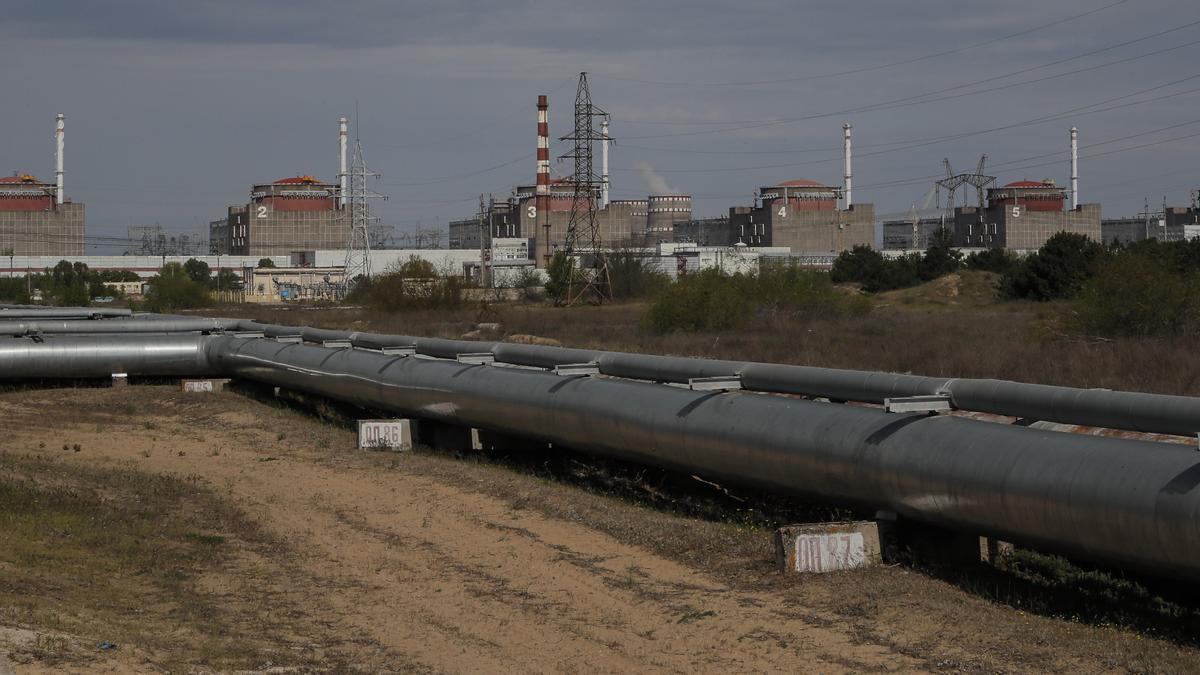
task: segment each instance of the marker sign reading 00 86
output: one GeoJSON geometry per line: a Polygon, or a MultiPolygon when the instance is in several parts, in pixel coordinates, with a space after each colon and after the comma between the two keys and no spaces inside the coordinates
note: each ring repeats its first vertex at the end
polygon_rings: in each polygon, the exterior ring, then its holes
{"type": "Polygon", "coordinates": [[[411,428],[409,420],[360,420],[359,425],[359,448],[385,449],[401,451],[411,450],[412,446],[411,428]]]}

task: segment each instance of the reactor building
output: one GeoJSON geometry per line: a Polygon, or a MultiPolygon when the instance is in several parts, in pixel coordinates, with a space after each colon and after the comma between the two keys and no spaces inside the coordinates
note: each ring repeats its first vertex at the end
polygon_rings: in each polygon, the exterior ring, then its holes
{"type": "Polygon", "coordinates": [[[852,204],[848,197],[850,191],[807,179],[798,179],[758,188],[755,206],[732,207],[729,213],[727,235],[724,241],[710,241],[710,245],[732,245],[741,244],[758,247],[788,247],[794,253],[839,252],[860,245],[873,246],[875,241],[875,213],[873,204],[852,204]],[[839,198],[847,201],[845,208],[838,208],[839,198]]]}
{"type": "Polygon", "coordinates": [[[251,186],[249,203],[229,207],[225,219],[210,223],[210,249],[213,254],[263,256],[290,255],[293,251],[339,249],[346,248],[351,228],[351,219],[345,201],[347,121],[344,117],[339,120],[339,155],[341,183],[326,182],[310,175],[302,175],[251,186]]]}
{"type": "Polygon", "coordinates": [[[1023,180],[987,190],[986,207],[964,206],[954,210],[954,245],[961,247],[986,248],[1002,248],[1018,251],[1033,251],[1038,249],[1052,236],[1060,232],[1071,232],[1085,235],[1097,242],[1102,241],[1101,208],[1099,204],[1077,204],[1069,209],[1064,209],[1068,192],[1050,180],[1035,181],[1023,180]]]}
{"type": "Polygon", "coordinates": [[[84,254],[84,204],[65,199],[63,154],[65,131],[64,115],[56,115],[56,166],[54,183],[43,182],[30,174],[20,173],[0,178],[0,250],[14,255],[77,256],[84,254]]]}

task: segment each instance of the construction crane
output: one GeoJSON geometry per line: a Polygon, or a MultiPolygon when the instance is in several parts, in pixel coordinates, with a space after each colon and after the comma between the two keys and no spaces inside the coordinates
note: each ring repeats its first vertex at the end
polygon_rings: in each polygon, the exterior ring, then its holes
{"type": "Polygon", "coordinates": [[[915,201],[911,207],[910,213],[911,227],[911,249],[918,250],[922,248],[920,244],[920,229],[921,213],[929,211],[936,197],[936,191],[937,185],[927,191],[919,209],[915,201]]]}

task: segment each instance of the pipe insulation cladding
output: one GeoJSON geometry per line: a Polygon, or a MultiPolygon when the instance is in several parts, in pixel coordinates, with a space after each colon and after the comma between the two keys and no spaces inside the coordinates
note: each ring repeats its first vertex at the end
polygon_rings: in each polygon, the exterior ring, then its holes
{"type": "Polygon", "coordinates": [[[739,377],[744,388],[754,391],[797,395],[881,404],[888,398],[945,394],[957,409],[1051,422],[1194,437],[1200,427],[1200,398],[1135,392],[1076,388],[987,379],[948,378],[791,365],[664,356],[497,342],[441,339],[260,323],[246,320],[144,315],[118,321],[4,322],[8,315],[0,310],[0,335],[73,333],[77,334],[252,331],[271,337],[299,336],[308,342],[347,341],[359,348],[413,347],[418,354],[454,360],[459,354],[489,352],[498,363],[544,368],[594,362],[602,375],[660,382],[686,383],[693,378],[722,376],[739,377]]]}
{"type": "Polygon", "coordinates": [[[626,380],[557,375],[547,371],[508,368],[228,337],[205,338],[211,364],[224,374],[322,395],[371,408],[501,432],[607,456],[864,509],[886,509],[915,520],[1000,538],[1041,549],[1187,579],[1200,579],[1200,540],[1196,526],[1200,503],[1200,456],[1166,444],[1054,432],[953,417],[886,413],[880,410],[742,392],[704,392],[626,380]]]}
{"type": "Polygon", "coordinates": [[[217,374],[210,365],[206,344],[210,337],[195,335],[105,335],[97,336],[55,338],[40,342],[24,338],[0,338],[0,379],[83,378],[107,377],[119,373],[137,376],[203,376],[217,374]]]}
{"type": "Polygon", "coordinates": [[[1035,420],[1195,437],[1200,426],[1200,398],[1135,392],[1077,388],[988,379],[948,378],[792,365],[676,357],[497,342],[455,340],[320,329],[240,321],[239,330],[260,331],[269,337],[300,334],[306,341],[348,340],[355,346],[375,349],[410,345],[420,354],[453,360],[458,354],[489,352],[501,363],[547,368],[592,361],[605,376],[685,384],[692,377],[738,376],[746,389],[763,392],[822,397],[838,400],[883,403],[886,398],[947,394],[955,408],[1035,420]]]}

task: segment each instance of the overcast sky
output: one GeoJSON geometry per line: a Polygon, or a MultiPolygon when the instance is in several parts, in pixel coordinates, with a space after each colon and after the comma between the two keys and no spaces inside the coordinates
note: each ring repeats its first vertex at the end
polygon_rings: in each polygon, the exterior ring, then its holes
{"type": "MultiPolygon", "coordinates": [[[[750,203],[754,188],[800,177],[840,184],[840,124],[855,125],[855,202],[874,202],[879,214],[901,213],[924,199],[946,156],[958,171],[972,170],[983,152],[1001,182],[1027,178],[1068,182],[1068,127],[1080,127],[1082,201],[1101,201],[1106,217],[1135,214],[1144,202],[1187,205],[1200,180],[1200,9],[1193,0],[1010,0],[999,4],[940,0],[813,2],[758,0],[718,3],[703,0],[462,2],[263,0],[48,0],[6,5],[1,27],[0,172],[24,171],[52,181],[54,113],[67,114],[66,180],[68,197],[86,203],[88,236],[122,235],[129,225],[155,224],[200,234],[232,204],[246,202],[251,184],[304,173],[333,181],[336,166],[336,118],[359,111],[361,139],[369,165],[384,175],[376,188],[391,197],[376,212],[400,231],[471,215],[480,192],[503,195],[534,180],[535,96],[549,93],[551,135],[567,134],[578,72],[588,70],[594,102],[612,115],[614,197],[645,197],[652,179],[638,170],[650,166],[672,189],[695,195],[697,216],[720,216],[732,205],[750,203]]],[[[555,173],[569,172],[567,163],[552,163],[555,173]]]]}

